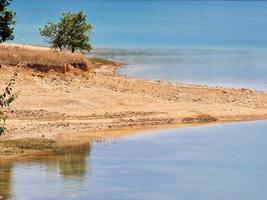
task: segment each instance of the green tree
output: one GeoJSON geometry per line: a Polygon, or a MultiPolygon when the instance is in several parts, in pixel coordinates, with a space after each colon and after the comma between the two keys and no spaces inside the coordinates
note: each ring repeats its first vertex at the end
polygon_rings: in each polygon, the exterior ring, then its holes
{"type": "Polygon", "coordinates": [[[11,103],[15,100],[17,96],[16,95],[12,93],[12,88],[15,83],[17,75],[17,72],[15,72],[14,75],[8,83],[5,89],[4,90],[3,94],[0,95],[0,129],[0,136],[4,134],[5,130],[5,129],[4,125],[7,118],[7,117],[1,108],[2,109],[6,107],[9,107],[11,103]]]}
{"type": "Polygon", "coordinates": [[[92,49],[90,44],[90,40],[91,32],[93,28],[91,24],[87,22],[87,18],[83,11],[78,11],[80,12],[74,13],[68,12],[63,14],[59,22],[58,23],[54,23],[50,21],[42,28],[40,30],[40,34],[45,37],[47,42],[51,44],[55,48],[59,48],[60,50],[67,49],[71,51],[71,52],[75,52],[76,50],[87,51],[89,52],[92,49]]]}
{"type": "Polygon", "coordinates": [[[12,10],[8,9],[8,7],[11,4],[12,0],[0,0],[0,43],[4,42],[8,40],[13,40],[14,38],[13,32],[14,30],[13,26],[15,23],[15,17],[16,13],[12,10]]]}
{"type": "Polygon", "coordinates": [[[49,21],[44,27],[43,29],[40,29],[40,34],[45,37],[46,37],[48,43],[52,44],[52,47],[55,48],[60,48],[58,49],[63,50],[63,44],[64,46],[63,38],[63,34],[59,32],[59,29],[58,24],[54,24],[54,23],[49,21]]]}

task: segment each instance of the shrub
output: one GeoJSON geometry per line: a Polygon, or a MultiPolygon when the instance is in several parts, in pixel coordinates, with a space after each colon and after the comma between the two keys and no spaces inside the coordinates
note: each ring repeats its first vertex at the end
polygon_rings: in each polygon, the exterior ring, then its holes
{"type": "MultiPolygon", "coordinates": [[[[0,95],[0,108],[2,109],[6,107],[9,107],[11,103],[15,100],[17,96],[16,95],[12,93],[12,88],[15,83],[17,75],[17,73],[16,71],[11,79],[8,83],[4,90],[3,94],[0,95]]],[[[0,110],[0,136],[4,134],[5,130],[5,129],[4,125],[7,118],[7,117],[4,112],[5,111],[0,110]]]]}

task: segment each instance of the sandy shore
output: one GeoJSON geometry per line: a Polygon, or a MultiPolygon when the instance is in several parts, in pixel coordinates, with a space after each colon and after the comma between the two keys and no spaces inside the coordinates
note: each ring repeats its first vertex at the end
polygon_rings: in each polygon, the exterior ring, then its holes
{"type": "MultiPolygon", "coordinates": [[[[156,128],[190,126],[215,123],[267,119],[267,93],[254,91],[247,89],[235,89],[219,88],[196,85],[179,84],[157,81],[150,81],[122,76],[116,74],[117,65],[104,65],[88,72],[60,74],[51,72],[43,73],[25,68],[21,69],[14,89],[18,94],[18,99],[7,111],[10,117],[7,123],[8,133],[1,139],[37,138],[62,139],[73,140],[84,138],[103,138],[119,136],[142,130],[156,128]]],[[[8,81],[15,67],[2,66],[0,70],[0,89],[8,81]]]]}
{"type": "MultiPolygon", "coordinates": [[[[69,74],[61,75],[54,73],[44,74],[26,69],[21,70],[14,90],[18,92],[19,97],[8,111],[10,118],[7,122],[7,126],[9,131],[8,137],[16,138],[37,137],[55,138],[61,133],[70,132],[91,131],[111,129],[130,128],[136,129],[149,128],[157,126],[177,126],[186,124],[239,121],[259,119],[265,119],[267,116],[267,95],[266,93],[243,89],[238,90],[234,89],[216,88],[183,84],[177,84],[155,81],[149,81],[118,76],[114,72],[114,66],[103,66],[94,73],[69,74]]],[[[0,77],[2,86],[10,78],[13,69],[8,67],[2,67],[0,77]]]]}

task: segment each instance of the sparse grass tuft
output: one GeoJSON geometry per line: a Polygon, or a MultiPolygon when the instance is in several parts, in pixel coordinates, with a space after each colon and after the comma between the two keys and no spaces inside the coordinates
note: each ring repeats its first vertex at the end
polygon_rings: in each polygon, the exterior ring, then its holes
{"type": "Polygon", "coordinates": [[[0,154],[4,155],[17,154],[23,153],[31,151],[43,151],[52,149],[56,144],[56,142],[52,140],[44,139],[17,139],[15,140],[0,140],[0,154]]]}
{"type": "Polygon", "coordinates": [[[86,142],[86,143],[77,144],[73,145],[55,145],[51,151],[52,154],[57,155],[71,155],[75,154],[82,155],[86,154],[91,151],[91,147],[89,143],[90,142],[86,142]]]}
{"type": "Polygon", "coordinates": [[[89,63],[93,65],[99,66],[106,65],[117,65],[119,64],[113,61],[108,60],[100,58],[92,57],[94,58],[88,58],[89,63]]]}
{"type": "Polygon", "coordinates": [[[217,121],[218,120],[214,117],[209,115],[199,115],[195,117],[190,117],[182,119],[182,122],[185,123],[208,123],[217,121]]]}
{"type": "Polygon", "coordinates": [[[24,139],[8,140],[0,140],[0,155],[9,155],[24,154],[36,152],[36,153],[40,153],[56,155],[60,155],[79,154],[84,154],[89,152],[90,150],[90,146],[89,142],[73,145],[64,145],[60,144],[56,141],[48,139],[28,138],[24,139]]]}

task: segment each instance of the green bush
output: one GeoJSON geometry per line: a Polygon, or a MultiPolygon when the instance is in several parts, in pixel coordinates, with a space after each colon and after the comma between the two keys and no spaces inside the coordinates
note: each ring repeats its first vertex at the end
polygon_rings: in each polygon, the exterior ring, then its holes
{"type": "Polygon", "coordinates": [[[6,114],[4,113],[3,108],[9,107],[12,102],[16,99],[17,95],[12,93],[12,88],[15,83],[17,75],[17,72],[15,72],[13,76],[9,82],[8,83],[4,90],[3,94],[0,95],[0,136],[4,134],[5,130],[6,130],[4,126],[5,124],[6,119],[8,118],[6,114]]]}

